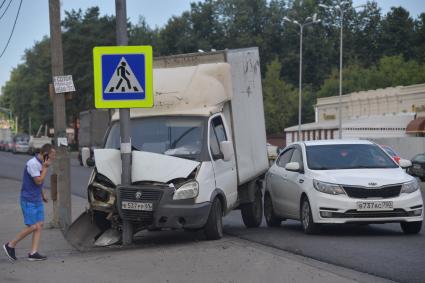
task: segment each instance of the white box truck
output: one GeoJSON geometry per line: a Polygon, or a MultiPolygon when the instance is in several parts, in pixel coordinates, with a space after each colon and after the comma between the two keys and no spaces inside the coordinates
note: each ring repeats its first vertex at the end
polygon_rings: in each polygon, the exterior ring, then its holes
{"type": "Polygon", "coordinates": [[[154,62],[154,107],[150,109],[131,109],[132,186],[121,186],[120,128],[118,112],[114,114],[103,149],[95,149],[95,166],[88,185],[89,214],[101,232],[109,228],[121,230],[123,219],[132,223],[135,232],[145,229],[180,228],[191,230],[203,229],[208,240],[222,238],[222,217],[234,209],[240,209],[246,227],[258,227],[262,220],[262,179],[268,167],[264,113],[258,47],[205,53],[189,54],[158,58],[154,62]]]}

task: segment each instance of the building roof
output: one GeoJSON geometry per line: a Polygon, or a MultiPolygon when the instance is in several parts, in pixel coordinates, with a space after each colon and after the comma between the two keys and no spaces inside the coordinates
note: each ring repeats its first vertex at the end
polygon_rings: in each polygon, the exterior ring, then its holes
{"type": "MultiPolygon", "coordinates": [[[[337,129],[338,127],[338,122],[337,120],[333,120],[331,121],[326,121],[318,123],[312,123],[302,124],[301,126],[301,130],[307,130],[326,129],[337,129]]],[[[298,129],[298,125],[296,125],[284,129],[285,132],[290,132],[299,130],[298,129]]]]}
{"type": "Polygon", "coordinates": [[[424,133],[425,131],[425,117],[421,117],[413,120],[408,124],[406,129],[406,133],[413,134],[420,133],[424,133]]]}
{"type": "MultiPolygon", "coordinates": [[[[404,128],[414,119],[415,113],[402,113],[397,115],[386,115],[366,116],[348,120],[342,120],[342,129],[359,128],[404,128]]],[[[330,121],[326,121],[304,124],[301,125],[301,130],[306,131],[304,130],[334,129],[338,129],[338,120],[334,120],[330,121]]],[[[285,132],[292,132],[298,130],[298,125],[285,128],[285,132]]]]}

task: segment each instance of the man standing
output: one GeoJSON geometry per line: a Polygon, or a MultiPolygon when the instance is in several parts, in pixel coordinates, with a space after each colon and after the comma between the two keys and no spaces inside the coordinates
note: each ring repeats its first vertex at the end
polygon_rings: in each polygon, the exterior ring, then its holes
{"type": "Polygon", "coordinates": [[[32,246],[31,251],[28,255],[28,260],[34,261],[44,260],[48,258],[38,253],[39,242],[41,235],[42,227],[44,220],[44,208],[43,201],[47,202],[48,200],[43,191],[43,184],[49,167],[51,163],[55,158],[56,151],[51,144],[44,144],[41,149],[40,152],[27,162],[24,170],[21,194],[20,202],[24,219],[24,223],[27,227],[17,234],[13,240],[3,245],[3,248],[10,260],[15,261],[17,260],[15,253],[15,246],[22,240],[30,234],[32,234],[32,246]]]}

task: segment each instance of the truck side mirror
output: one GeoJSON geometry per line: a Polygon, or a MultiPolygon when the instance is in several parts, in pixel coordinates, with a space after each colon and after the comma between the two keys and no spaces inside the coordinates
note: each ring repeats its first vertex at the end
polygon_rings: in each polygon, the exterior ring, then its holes
{"type": "Polygon", "coordinates": [[[87,147],[83,147],[81,150],[81,160],[84,167],[89,167],[89,164],[87,162],[88,159],[90,159],[90,149],[87,147]]]}
{"type": "Polygon", "coordinates": [[[223,160],[226,161],[230,161],[233,157],[234,153],[233,149],[233,145],[232,142],[228,141],[223,141],[221,142],[220,143],[220,149],[223,154],[223,160]]]}
{"type": "Polygon", "coordinates": [[[89,157],[86,161],[87,166],[90,167],[94,167],[95,165],[95,160],[91,157],[89,157]]]}

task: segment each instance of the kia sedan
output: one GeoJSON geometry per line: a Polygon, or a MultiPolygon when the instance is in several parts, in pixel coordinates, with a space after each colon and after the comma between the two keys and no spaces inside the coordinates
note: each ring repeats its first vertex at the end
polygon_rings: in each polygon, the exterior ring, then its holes
{"type": "Polygon", "coordinates": [[[420,232],[423,219],[423,202],[419,185],[415,178],[409,175],[402,169],[411,166],[411,162],[407,160],[401,160],[399,165],[376,144],[369,141],[355,140],[328,140],[326,141],[309,141],[296,143],[285,148],[266,174],[266,187],[264,199],[264,213],[268,226],[279,226],[283,220],[288,219],[300,220],[304,231],[309,234],[319,232],[320,225],[328,223],[382,223],[395,222],[400,223],[402,230],[407,234],[415,234],[420,232]]]}

